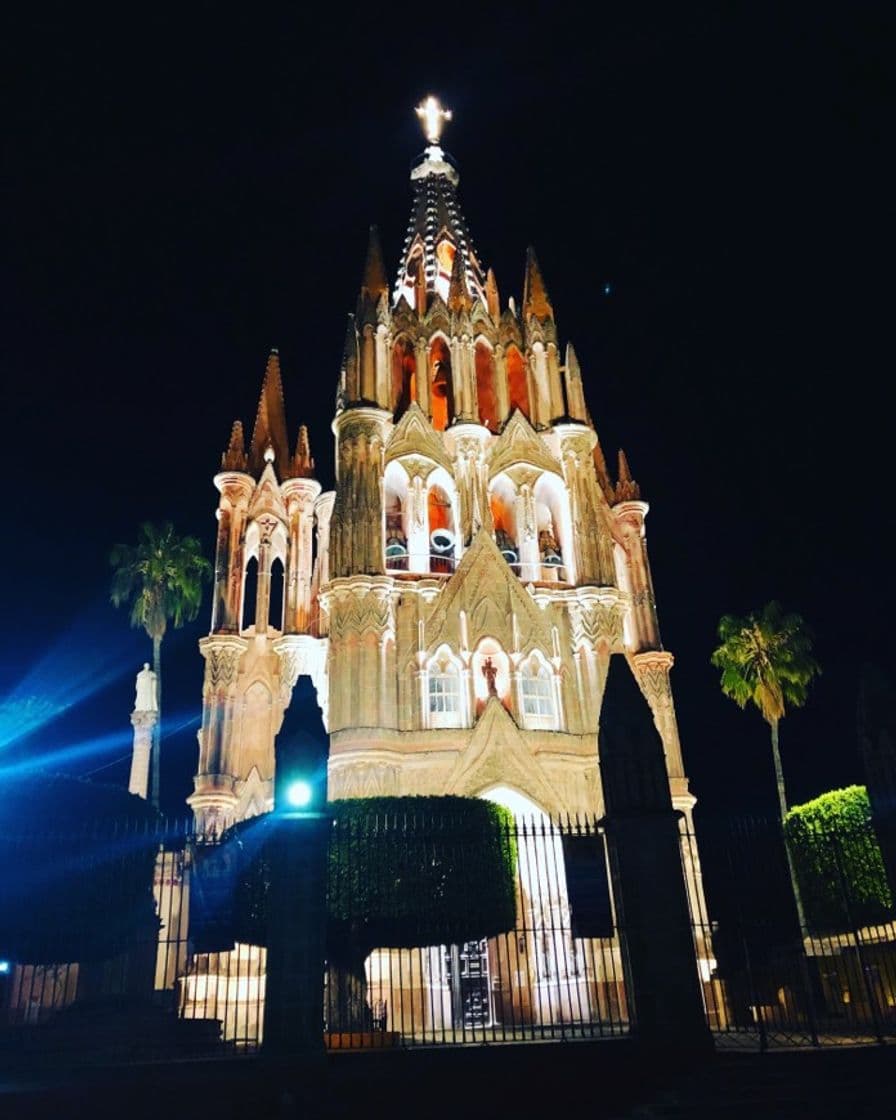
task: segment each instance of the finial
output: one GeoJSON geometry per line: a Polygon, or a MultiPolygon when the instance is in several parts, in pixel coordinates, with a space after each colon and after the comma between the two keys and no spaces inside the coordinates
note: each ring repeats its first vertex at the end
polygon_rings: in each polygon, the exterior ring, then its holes
{"type": "Polygon", "coordinates": [[[421,121],[424,133],[430,145],[438,146],[444,122],[451,121],[453,112],[444,108],[436,97],[429,95],[416,108],[416,114],[421,121]]]}

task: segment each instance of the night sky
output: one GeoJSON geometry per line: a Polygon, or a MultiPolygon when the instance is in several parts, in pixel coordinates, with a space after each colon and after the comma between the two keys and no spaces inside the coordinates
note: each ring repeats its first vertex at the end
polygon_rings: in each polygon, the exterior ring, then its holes
{"type": "MultiPolygon", "coordinates": [[[[378,223],[392,280],[410,210],[409,166],[424,144],[412,107],[431,91],[455,111],[443,143],[461,165],[461,202],[481,259],[495,270],[502,299],[521,296],[526,245],[534,245],[553,301],[562,342],[575,342],[592,414],[608,459],[623,445],[650,508],[647,529],[664,643],[677,657],[673,678],[687,771],[705,812],[771,809],[775,797],[766,725],[721,696],[710,660],[718,618],[777,598],[811,625],[823,671],[806,708],[784,720],[781,747],[792,802],[862,778],[854,733],[857,677],[866,659],[890,667],[894,597],[889,490],[892,351],[883,237],[893,113],[893,16],[881,5],[745,5],[706,15],[668,5],[660,16],[624,5],[471,7],[370,5],[312,17],[196,3],[177,8],[88,6],[63,17],[20,14],[5,37],[3,382],[5,467],[4,638],[0,664],[0,748],[9,766],[47,759],[54,768],[126,784],[134,672],[152,655],[148,640],[108,603],[110,545],[135,539],[139,521],[169,519],[214,549],[215,472],[235,417],[251,427],[268,349],[280,347],[290,436],[307,423],[322,484],[332,486],[332,417],[346,313],[355,307],[369,224],[378,223]]],[[[192,786],[203,664],[195,644],[210,622],[208,594],[197,622],[169,635],[163,647],[165,723],[162,802],[179,813],[192,786]]]]}

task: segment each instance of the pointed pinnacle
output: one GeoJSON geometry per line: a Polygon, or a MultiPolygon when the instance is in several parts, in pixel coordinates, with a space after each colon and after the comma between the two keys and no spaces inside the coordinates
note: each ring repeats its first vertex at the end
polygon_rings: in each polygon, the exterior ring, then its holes
{"type": "Polygon", "coordinates": [[[448,297],[448,306],[451,311],[469,310],[472,305],[472,300],[467,286],[464,254],[458,249],[453,258],[448,297]]]}
{"type": "Polygon", "coordinates": [[[349,363],[357,360],[358,348],[358,342],[357,329],[355,323],[355,316],[349,312],[347,319],[347,323],[344,341],[342,360],[343,368],[346,368],[349,363]]]}
{"type": "Polygon", "coordinates": [[[616,501],[623,501],[639,500],[640,496],[640,489],[637,483],[632,477],[629,465],[624,451],[620,447],[618,455],[618,479],[616,487],[616,501]]]}
{"type": "Polygon", "coordinates": [[[567,342],[565,361],[568,379],[581,380],[581,368],[572,342],[567,342]]]}
{"type": "Polygon", "coordinates": [[[244,471],[247,463],[242,422],[237,419],[233,424],[228,447],[222,455],[221,466],[222,470],[244,471]]]}
{"type": "Polygon", "coordinates": [[[499,294],[495,276],[493,271],[490,267],[487,273],[485,291],[488,313],[496,324],[500,317],[500,305],[499,294]]]}
{"type": "Polygon", "coordinates": [[[270,352],[266,366],[249,453],[251,466],[257,470],[263,469],[266,451],[270,447],[281,464],[286,462],[288,455],[288,444],[286,431],[284,400],[278,349],[274,348],[270,352]]]}
{"type": "Polygon", "coordinates": [[[314,460],[311,454],[307,425],[301,425],[299,429],[296,447],[293,459],[293,476],[308,477],[313,477],[314,469],[314,460]]]}
{"type": "Polygon", "coordinates": [[[377,226],[370,225],[368,245],[361,288],[361,296],[371,299],[375,303],[383,293],[388,291],[388,282],[377,226]]]}
{"type": "Polygon", "coordinates": [[[538,319],[553,318],[553,310],[535,253],[534,249],[530,246],[527,251],[526,270],[523,299],[523,317],[527,320],[532,314],[538,319]]]}

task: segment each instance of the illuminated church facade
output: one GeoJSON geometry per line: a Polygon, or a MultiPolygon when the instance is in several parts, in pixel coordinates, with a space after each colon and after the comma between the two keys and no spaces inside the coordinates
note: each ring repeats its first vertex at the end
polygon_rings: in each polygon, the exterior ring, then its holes
{"type": "Polygon", "coordinates": [[[495,276],[481,264],[459,205],[457,167],[439,144],[444,112],[431,98],[418,109],[429,143],[411,171],[412,210],[397,274],[390,285],[375,230],[371,235],[357,307],[348,320],[332,427],[336,442],[336,490],[321,492],[304,426],[290,439],[278,354],[269,356],[251,440],[236,422],[215,481],[219,502],[211,632],[199,642],[205,665],[198,768],[189,802],[201,828],[219,828],[272,807],[276,737],[299,673],[311,675],[330,740],[329,797],[425,794],[490,796],[549,815],[603,812],[596,743],[609,658],[625,658],[649,706],[664,746],[673,803],[689,820],[694,801],[683,768],[670,679],[673,657],[661,644],[645,532],[646,506],[622,452],[611,475],[584,394],[582,372],[572,344],[561,347],[552,304],[534,252],[527,253],[522,301],[501,300],[495,276]]]}

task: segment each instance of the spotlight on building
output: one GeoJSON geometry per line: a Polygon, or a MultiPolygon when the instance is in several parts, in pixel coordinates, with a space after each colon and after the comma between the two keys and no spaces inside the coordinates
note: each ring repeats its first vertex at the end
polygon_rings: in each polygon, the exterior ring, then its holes
{"type": "Polygon", "coordinates": [[[0,959],[0,975],[5,975],[10,973],[12,968],[10,960],[0,959]]]}
{"type": "Polygon", "coordinates": [[[310,783],[303,779],[295,779],[287,783],[286,790],[286,801],[289,807],[297,809],[307,808],[311,803],[313,799],[313,789],[310,783]]]}

